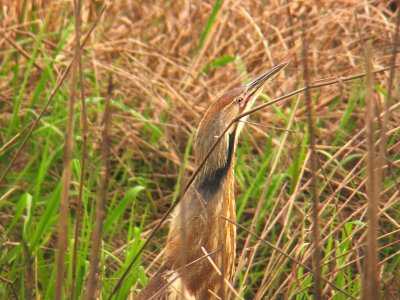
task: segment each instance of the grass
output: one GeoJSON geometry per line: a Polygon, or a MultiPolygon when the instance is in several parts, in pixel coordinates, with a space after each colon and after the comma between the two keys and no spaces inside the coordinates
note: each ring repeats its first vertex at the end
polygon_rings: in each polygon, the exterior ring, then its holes
{"type": "MultiPolygon", "coordinates": [[[[301,44],[301,19],[307,19],[310,83],[326,78],[349,76],[364,72],[364,57],[357,32],[353,12],[357,10],[359,30],[372,44],[371,62],[374,70],[392,65],[391,53],[397,15],[387,3],[348,1],[340,7],[331,2],[319,7],[316,1],[259,5],[252,2],[226,2],[200,3],[198,7],[189,9],[179,0],[172,6],[169,2],[139,3],[133,10],[129,1],[108,7],[82,49],[82,59],[88,126],[85,173],[82,179],[82,154],[83,140],[79,77],[73,114],[74,128],[66,230],[67,251],[63,264],[65,270],[62,293],[64,298],[85,299],[92,255],[92,235],[95,228],[95,203],[99,197],[103,122],[109,75],[113,74],[110,175],[106,183],[106,209],[99,248],[98,295],[107,299],[135,256],[139,255],[113,299],[133,299],[162,263],[161,251],[166,238],[167,224],[163,226],[142,253],[138,254],[157,222],[177,198],[188,177],[195,169],[191,147],[196,126],[210,101],[223,91],[247,82],[272,65],[266,53],[271,53],[276,63],[291,60],[290,66],[269,85],[259,103],[276,98],[303,86],[301,44]],[[73,259],[78,204],[82,207],[76,263],[73,259]],[[73,266],[76,267],[75,292],[71,295],[73,266]],[[82,203],[78,201],[80,180],[83,180],[82,203]]],[[[373,87],[363,77],[311,90],[314,105],[316,172],[310,166],[310,137],[306,104],[300,95],[253,114],[248,120],[238,148],[235,167],[237,216],[238,230],[235,288],[244,299],[308,299],[314,297],[312,196],[311,177],[316,176],[316,193],[320,208],[319,225],[321,249],[321,290],[323,299],[339,299],[360,298],[367,283],[363,281],[368,230],[367,155],[372,152],[366,148],[366,87],[370,88],[380,118],[374,118],[376,156],[381,142],[382,119],[387,129],[386,156],[382,161],[383,170],[378,216],[377,239],[380,298],[397,299],[400,291],[399,200],[399,95],[398,74],[389,85],[389,71],[374,75],[373,87]],[[390,115],[383,116],[388,95],[390,115]]],[[[73,81],[71,75],[54,91],[74,55],[74,10],[70,3],[55,1],[45,7],[22,0],[21,6],[10,4],[8,11],[1,11],[0,51],[0,170],[2,175],[21,146],[32,124],[40,115],[50,97],[54,97],[0,185],[0,298],[5,299],[52,299],[55,295],[57,270],[56,261],[59,214],[67,121],[67,108],[73,81]]],[[[88,34],[101,10],[101,5],[85,4],[82,8],[81,36],[88,34]]]]}

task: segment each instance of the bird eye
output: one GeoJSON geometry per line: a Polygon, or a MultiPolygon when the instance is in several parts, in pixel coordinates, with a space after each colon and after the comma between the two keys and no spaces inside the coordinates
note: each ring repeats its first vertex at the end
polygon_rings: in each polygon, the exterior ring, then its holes
{"type": "Polygon", "coordinates": [[[241,97],[237,97],[235,100],[237,104],[240,104],[242,102],[243,98],[241,97]]]}

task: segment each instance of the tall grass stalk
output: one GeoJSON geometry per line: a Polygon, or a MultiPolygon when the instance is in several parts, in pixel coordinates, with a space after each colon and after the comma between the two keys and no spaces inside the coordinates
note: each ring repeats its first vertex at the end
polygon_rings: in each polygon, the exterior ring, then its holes
{"type": "Polygon", "coordinates": [[[77,9],[76,2],[74,2],[75,10],[75,47],[74,58],[71,69],[71,85],[68,106],[67,126],[65,135],[64,156],[63,164],[62,187],[60,209],[60,218],[58,224],[57,249],[57,267],[55,287],[55,299],[60,300],[63,298],[64,273],[65,257],[67,249],[68,237],[68,225],[69,203],[71,179],[71,165],[74,136],[74,107],[78,77],[78,62],[80,55],[80,20],[79,9],[77,9]]]}
{"type": "Polygon", "coordinates": [[[75,299],[76,274],[78,251],[80,236],[79,236],[81,224],[82,210],[82,203],[83,189],[86,172],[86,158],[87,148],[88,126],[88,122],[86,110],[85,89],[84,90],[83,72],[81,52],[80,41],[81,13],[81,6],[82,4],[80,0],[74,0],[75,20],[75,31],[79,44],[76,48],[78,61],[78,71],[79,75],[81,106],[81,116],[80,120],[82,139],[81,170],[79,178],[79,191],[77,205],[76,218],[74,236],[73,254],[72,263],[72,278],[70,296],[71,299],[75,299]]]}
{"type": "Polygon", "coordinates": [[[311,184],[310,188],[312,201],[312,215],[313,223],[312,227],[313,245],[313,268],[315,276],[314,287],[315,299],[319,300],[322,299],[321,280],[321,253],[320,244],[319,221],[319,202],[317,192],[317,178],[316,174],[317,170],[317,154],[315,149],[316,141],[315,133],[314,108],[313,102],[310,91],[309,86],[308,53],[308,44],[304,20],[303,19],[302,38],[302,48],[303,70],[303,74],[305,82],[305,99],[307,107],[307,112],[308,122],[310,158],[311,184]]]}

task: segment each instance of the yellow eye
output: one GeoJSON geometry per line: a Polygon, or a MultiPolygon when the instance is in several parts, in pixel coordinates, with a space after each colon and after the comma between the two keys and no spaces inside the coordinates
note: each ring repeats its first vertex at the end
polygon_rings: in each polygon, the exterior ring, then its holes
{"type": "Polygon", "coordinates": [[[241,104],[241,103],[243,99],[242,97],[237,97],[235,100],[235,101],[237,104],[241,104]]]}

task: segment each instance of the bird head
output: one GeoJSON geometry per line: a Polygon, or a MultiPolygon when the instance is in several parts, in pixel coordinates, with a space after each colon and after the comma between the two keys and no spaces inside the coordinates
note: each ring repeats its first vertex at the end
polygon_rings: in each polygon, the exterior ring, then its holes
{"type": "MultiPolygon", "coordinates": [[[[200,163],[211,147],[216,140],[231,123],[241,114],[251,109],[255,101],[263,90],[265,83],[273,77],[289,63],[287,61],[276,66],[244,86],[232,89],[221,96],[211,103],[200,122],[196,135],[194,145],[196,164],[200,163]]],[[[208,158],[199,176],[202,177],[201,174],[206,175],[219,169],[227,167],[231,163],[235,145],[243,126],[243,122],[235,122],[230,128],[208,158]]]]}

